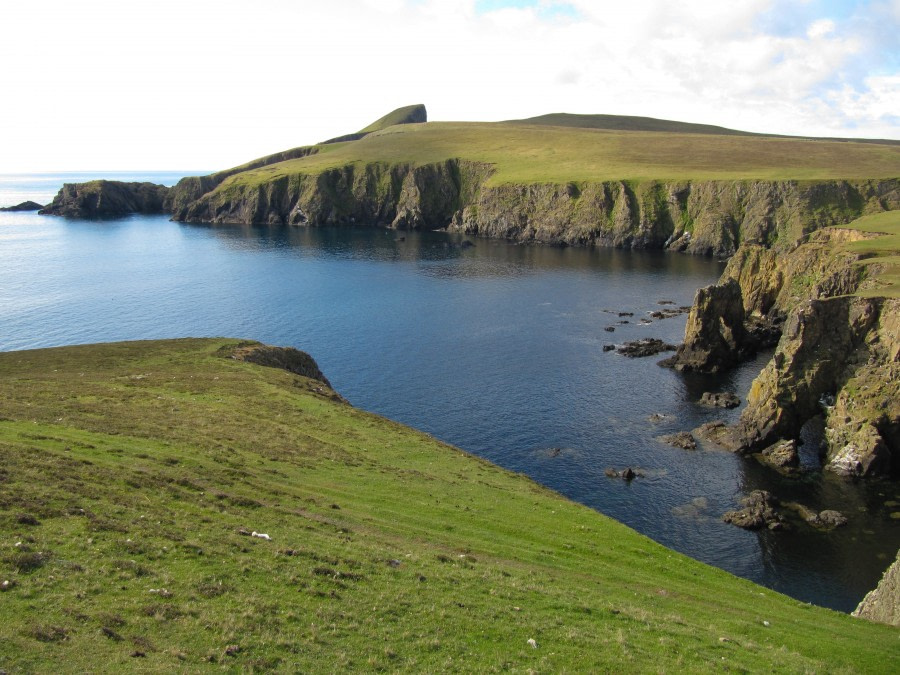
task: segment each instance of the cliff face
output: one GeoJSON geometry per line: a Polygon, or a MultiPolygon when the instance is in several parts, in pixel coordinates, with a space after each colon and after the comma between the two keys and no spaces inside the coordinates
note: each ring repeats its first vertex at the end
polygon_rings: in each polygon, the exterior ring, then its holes
{"type": "Polygon", "coordinates": [[[866,268],[857,264],[861,256],[847,251],[841,244],[866,235],[848,230],[827,229],[811,234],[806,242],[793,247],[769,249],[759,245],[743,245],[729,263],[718,286],[699,290],[689,319],[685,342],[671,362],[676,368],[714,371],[719,364],[734,364],[752,350],[751,326],[784,327],[773,357],[753,383],[739,422],[725,436],[725,444],[737,451],[758,451],[781,440],[798,438],[802,426],[815,415],[823,414],[826,424],[824,457],[826,469],[848,476],[865,476],[892,473],[900,469],[900,300],[853,297],[849,295],[867,286],[866,268]],[[744,330],[733,327],[737,316],[744,314],[744,330]],[[709,303],[709,297],[719,298],[719,303],[709,303]]]}
{"type": "Polygon", "coordinates": [[[830,181],[805,184],[791,181],[703,181],[671,182],[661,181],[482,186],[452,222],[450,229],[478,235],[536,242],[639,248],[665,248],[697,254],[728,256],[736,251],[741,241],[766,245],[778,240],[797,240],[805,234],[825,226],[846,223],[864,212],[885,210],[890,203],[900,205],[900,180],[878,181],[830,181]]]}
{"type": "Polygon", "coordinates": [[[168,187],[147,182],[140,183],[100,180],[77,184],[65,184],[50,204],[41,210],[39,214],[89,218],[120,216],[133,213],[156,214],[165,212],[165,201],[169,191],[168,187]]]}
{"type": "Polygon", "coordinates": [[[257,224],[321,225],[356,222],[405,229],[441,229],[489,237],[553,244],[669,249],[697,254],[728,256],[734,253],[742,241],[766,246],[775,241],[795,240],[824,226],[845,223],[862,214],[900,206],[900,180],[798,183],[790,181],[655,181],[633,182],[622,181],[557,184],[490,184],[491,165],[454,160],[433,164],[353,164],[312,174],[284,175],[257,183],[242,181],[212,183],[198,177],[176,187],[171,202],[174,219],[190,222],[257,224]]]}
{"type": "Polygon", "coordinates": [[[804,423],[817,414],[824,413],[826,421],[826,468],[843,475],[862,476],[890,473],[900,456],[900,304],[895,300],[837,297],[805,302],[788,316],[782,338],[774,356],[753,383],[747,398],[748,403],[734,431],[739,448],[755,451],[784,438],[796,437],[804,423]]]}

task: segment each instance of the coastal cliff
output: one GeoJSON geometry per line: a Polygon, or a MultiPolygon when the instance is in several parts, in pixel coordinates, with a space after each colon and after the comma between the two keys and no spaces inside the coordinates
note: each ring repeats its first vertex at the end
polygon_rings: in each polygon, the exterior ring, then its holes
{"type": "Polygon", "coordinates": [[[151,214],[166,213],[165,201],[169,191],[168,187],[147,182],[129,182],[98,180],[77,184],[69,183],[65,184],[50,204],[40,210],[39,214],[86,218],[109,217],[127,215],[132,213],[151,214]]]}
{"type": "MultiPolygon", "coordinates": [[[[424,165],[376,163],[352,164],[312,174],[281,175],[261,182],[223,181],[194,200],[172,200],[173,219],[188,222],[318,226],[355,223],[402,229],[445,230],[480,236],[546,244],[665,249],[705,255],[728,256],[734,254],[741,242],[770,243],[777,240],[795,240],[821,227],[845,223],[865,213],[900,207],[900,180],[843,181],[616,181],[493,185],[491,165],[452,159],[438,163],[424,165]]],[[[194,178],[197,191],[207,188],[194,178]]]]}
{"type": "Polygon", "coordinates": [[[739,422],[717,438],[724,445],[740,452],[755,452],[787,439],[798,439],[803,425],[818,414],[825,418],[823,462],[826,469],[845,476],[862,477],[897,473],[900,468],[900,299],[856,296],[872,290],[879,263],[860,264],[868,257],[847,245],[869,236],[854,230],[830,228],[815,232],[793,247],[771,247],[746,244],[732,257],[718,285],[698,291],[688,321],[685,342],[668,364],[680,369],[714,372],[724,365],[734,365],[761,346],[748,337],[753,325],[781,332],[773,357],[751,385],[739,422]]]}

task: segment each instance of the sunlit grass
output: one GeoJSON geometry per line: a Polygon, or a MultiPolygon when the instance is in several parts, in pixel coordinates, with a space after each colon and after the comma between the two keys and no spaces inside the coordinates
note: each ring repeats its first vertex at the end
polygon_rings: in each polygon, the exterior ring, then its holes
{"type": "Polygon", "coordinates": [[[847,247],[850,251],[873,256],[863,260],[861,264],[877,266],[878,271],[869,276],[875,280],[875,285],[859,294],[868,296],[900,297],[900,211],[889,211],[882,213],[865,216],[847,224],[846,228],[879,235],[868,239],[849,243],[847,247]]]}
{"type": "Polygon", "coordinates": [[[900,177],[900,146],[786,138],[586,129],[500,123],[432,123],[395,126],[373,133],[358,141],[322,146],[317,154],[241,174],[229,180],[239,184],[256,184],[280,175],[313,173],[350,164],[382,163],[422,165],[452,158],[488,164],[495,168],[491,183],[552,183],[619,180],[804,180],[892,178],[900,177]]]}
{"type": "Polygon", "coordinates": [[[899,631],[800,603],[674,553],[606,517],[421,433],[345,405],[318,381],[227,358],[238,341],[221,339],[114,344],[0,354],[0,582],[9,581],[0,595],[0,668],[12,672],[173,671],[224,667],[232,670],[475,672],[510,670],[601,672],[620,670],[687,671],[890,672],[900,656],[899,631]]]}

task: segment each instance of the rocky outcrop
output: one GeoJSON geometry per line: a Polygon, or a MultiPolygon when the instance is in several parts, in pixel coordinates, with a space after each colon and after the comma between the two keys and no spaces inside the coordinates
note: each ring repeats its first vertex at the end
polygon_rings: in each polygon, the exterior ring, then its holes
{"type": "Polygon", "coordinates": [[[697,444],[695,439],[691,433],[683,431],[661,436],[659,440],[671,446],[687,450],[693,450],[697,448],[697,444]]]}
{"type": "Polygon", "coordinates": [[[875,589],[868,593],[852,613],[853,616],[900,627],[900,552],[898,552],[897,558],[885,572],[881,580],[875,589]]]}
{"type": "Polygon", "coordinates": [[[223,355],[239,361],[244,361],[258,365],[282,369],[294,374],[319,381],[331,388],[330,383],[318,366],[316,362],[309,354],[291,347],[281,347],[249,342],[227,350],[223,355]]]}
{"type": "Polygon", "coordinates": [[[730,368],[776,342],[779,334],[779,317],[764,318],[747,316],[740,284],[735,280],[730,278],[719,284],[699,289],[696,294],[686,325],[685,340],[674,356],[661,362],[665,366],[672,367],[680,371],[693,371],[709,373],[719,372],[730,368]]]}
{"type": "Polygon", "coordinates": [[[717,407],[731,409],[740,406],[740,399],[733,392],[703,392],[699,404],[710,407],[717,407]]]}
{"type": "Polygon", "coordinates": [[[758,457],[761,462],[770,466],[782,472],[790,474],[796,472],[800,464],[799,456],[797,448],[797,442],[794,440],[779,441],[764,449],[759,453],[758,457]]]}
{"type": "Polygon", "coordinates": [[[632,358],[640,358],[655,355],[665,351],[675,351],[676,345],[669,344],[658,338],[642,338],[640,339],[626,342],[620,347],[616,349],[617,353],[632,358]]]}
{"type": "MultiPolygon", "coordinates": [[[[826,420],[825,468],[834,472],[855,477],[890,473],[900,468],[900,379],[898,364],[900,325],[900,300],[849,297],[868,287],[867,266],[857,264],[862,257],[846,245],[869,235],[850,230],[829,228],[806,235],[799,242],[773,245],[743,244],[727,265],[719,285],[698,291],[688,322],[685,342],[669,363],[679,369],[709,371],[732,366],[781,335],[774,356],[753,383],[739,422],[731,428],[719,424],[706,435],[725,447],[742,452],[756,452],[799,437],[802,425],[820,413],[826,420]]],[[[760,458],[778,463],[778,456],[760,458]]],[[[777,469],[794,472],[788,465],[777,469]]]]}
{"type": "Polygon", "coordinates": [[[0,211],[7,212],[21,212],[36,211],[44,208],[45,207],[31,200],[23,202],[16,205],[7,207],[0,207],[0,211]]]}
{"type": "Polygon", "coordinates": [[[117,217],[134,213],[149,214],[165,213],[164,204],[169,190],[166,186],[145,182],[127,182],[99,180],[78,184],[66,183],[50,204],[39,212],[45,215],[55,215],[82,218],[117,217]]]}
{"type": "Polygon", "coordinates": [[[783,530],[786,526],[783,516],[777,509],[779,502],[771,493],[763,490],[754,490],[746,497],[741,500],[742,509],[726,512],[722,517],[724,522],[746,529],[754,530],[765,528],[772,530],[783,530]]]}
{"type": "Polygon", "coordinates": [[[900,453],[900,299],[845,297],[805,302],[790,315],[776,353],[753,383],[747,398],[747,406],[734,430],[739,450],[750,451],[765,447],[785,438],[797,438],[803,424],[817,414],[825,413],[827,443],[826,468],[842,475],[865,476],[888,473],[895,469],[900,453]]]}

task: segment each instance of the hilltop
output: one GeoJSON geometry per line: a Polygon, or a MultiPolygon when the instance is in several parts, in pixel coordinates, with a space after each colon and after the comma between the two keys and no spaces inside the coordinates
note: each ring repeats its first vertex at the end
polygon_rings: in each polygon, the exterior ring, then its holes
{"type": "Polygon", "coordinates": [[[608,671],[613,670],[890,672],[900,653],[896,629],[804,604],[679,555],[588,508],[408,428],[348,406],[305,354],[236,340],[216,339],[108,344],[0,354],[0,521],[4,535],[0,548],[0,668],[11,671],[263,669],[374,671],[608,671]]]}

